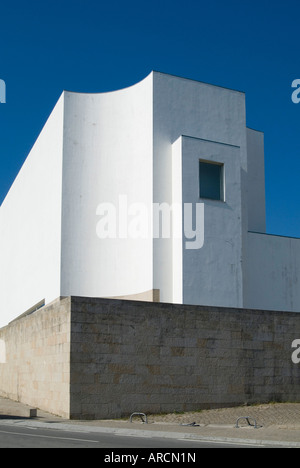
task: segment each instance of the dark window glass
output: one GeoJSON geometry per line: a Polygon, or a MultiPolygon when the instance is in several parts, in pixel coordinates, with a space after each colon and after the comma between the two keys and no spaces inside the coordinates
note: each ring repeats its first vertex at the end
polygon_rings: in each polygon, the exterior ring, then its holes
{"type": "Polygon", "coordinates": [[[222,193],[222,165],[218,164],[214,164],[200,161],[200,198],[206,198],[216,200],[223,200],[222,193]]]}

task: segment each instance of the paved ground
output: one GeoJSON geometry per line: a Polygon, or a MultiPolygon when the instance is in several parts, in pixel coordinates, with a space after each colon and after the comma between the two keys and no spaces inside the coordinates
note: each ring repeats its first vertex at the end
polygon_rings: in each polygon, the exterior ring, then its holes
{"type": "Polygon", "coordinates": [[[129,419],[115,420],[83,421],[69,421],[38,410],[36,418],[30,418],[29,407],[0,397],[0,418],[3,422],[18,418],[21,425],[24,419],[26,424],[30,424],[35,426],[66,430],[71,427],[79,432],[98,432],[130,435],[135,436],[153,436],[153,431],[157,437],[182,438],[192,440],[238,441],[275,446],[300,448],[300,403],[267,404],[263,405],[207,410],[179,414],[147,415],[148,424],[144,424],[138,417],[134,417],[132,423],[129,419]],[[249,417],[250,426],[245,419],[240,421],[240,428],[235,427],[237,419],[241,417],[249,417]],[[254,429],[254,419],[258,427],[254,429]]]}
{"type": "Polygon", "coordinates": [[[277,426],[299,426],[300,430],[300,404],[290,403],[286,403],[284,404],[269,404],[253,406],[247,406],[210,410],[205,410],[197,412],[192,412],[180,414],[152,415],[148,416],[149,422],[157,423],[161,422],[175,424],[186,424],[194,422],[198,424],[205,425],[218,424],[216,425],[229,424],[234,425],[239,417],[246,416],[256,419],[258,424],[264,427],[277,426]]]}

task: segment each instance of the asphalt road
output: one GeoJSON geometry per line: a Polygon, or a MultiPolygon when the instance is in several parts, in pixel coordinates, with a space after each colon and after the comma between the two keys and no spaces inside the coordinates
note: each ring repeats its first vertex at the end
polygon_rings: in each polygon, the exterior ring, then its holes
{"type": "MultiPolygon", "coordinates": [[[[146,448],[168,448],[177,452],[181,449],[222,448],[257,448],[262,446],[225,443],[194,441],[190,441],[182,439],[173,439],[149,437],[140,437],[100,433],[84,432],[61,430],[45,428],[27,427],[20,427],[16,424],[0,424],[0,448],[99,448],[103,449],[146,448]]],[[[107,454],[111,453],[108,449],[107,454]]]]}

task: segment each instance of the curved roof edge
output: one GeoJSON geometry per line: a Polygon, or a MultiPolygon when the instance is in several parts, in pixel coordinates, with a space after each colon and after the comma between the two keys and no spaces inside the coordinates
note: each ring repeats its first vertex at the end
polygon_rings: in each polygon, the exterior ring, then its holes
{"type": "Polygon", "coordinates": [[[151,72],[139,81],[131,85],[127,86],[123,88],[120,88],[109,91],[99,92],[89,92],[75,91],[64,89],[63,92],[66,93],[84,95],[101,95],[115,93],[125,91],[137,86],[142,83],[150,77],[154,73],[152,70],[151,72]]]}
{"type": "Polygon", "coordinates": [[[174,78],[181,80],[191,81],[197,83],[202,84],[213,87],[224,89],[233,92],[245,95],[245,91],[238,90],[231,88],[223,86],[202,81],[177,75],[159,71],[157,70],[152,70],[151,72],[139,81],[129,86],[108,91],[101,92],[87,92],[75,91],[64,89],[63,92],[72,94],[93,95],[107,94],[114,93],[127,90],[137,86],[155,74],[174,78]]]}

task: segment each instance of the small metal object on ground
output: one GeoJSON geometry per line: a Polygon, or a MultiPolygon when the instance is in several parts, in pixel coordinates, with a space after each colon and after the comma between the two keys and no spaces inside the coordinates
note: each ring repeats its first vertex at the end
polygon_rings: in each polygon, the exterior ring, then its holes
{"type": "Polygon", "coordinates": [[[190,423],[184,424],[186,423],[179,424],[182,426],[194,426],[192,427],[201,426],[198,424],[195,423],[197,422],[194,422],[190,423]]]}
{"type": "Polygon", "coordinates": [[[245,419],[247,422],[249,427],[250,426],[251,426],[255,428],[258,428],[257,423],[255,419],[248,416],[242,416],[244,417],[240,417],[237,419],[235,427],[238,428],[240,428],[239,423],[240,420],[245,419]],[[251,418],[254,422],[254,424],[251,424],[250,420],[251,418]]]}
{"type": "Polygon", "coordinates": [[[133,415],[134,416],[140,416],[141,420],[142,420],[142,422],[147,424],[148,422],[147,417],[145,413],[135,412],[131,414],[130,419],[131,424],[132,422],[133,415]]]}

